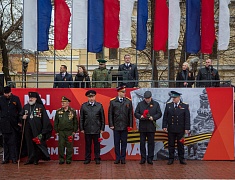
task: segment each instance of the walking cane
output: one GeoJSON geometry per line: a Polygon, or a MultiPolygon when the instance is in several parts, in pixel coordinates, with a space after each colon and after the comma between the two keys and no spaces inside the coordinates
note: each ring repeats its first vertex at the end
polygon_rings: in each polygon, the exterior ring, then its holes
{"type": "MultiPolygon", "coordinates": [[[[23,119],[23,127],[22,131],[21,142],[19,155],[18,162],[18,168],[19,170],[20,158],[22,149],[23,141],[24,134],[25,124],[26,119],[23,119]]],[[[28,113],[28,110],[25,110],[25,115],[29,114],[28,113]]]]}

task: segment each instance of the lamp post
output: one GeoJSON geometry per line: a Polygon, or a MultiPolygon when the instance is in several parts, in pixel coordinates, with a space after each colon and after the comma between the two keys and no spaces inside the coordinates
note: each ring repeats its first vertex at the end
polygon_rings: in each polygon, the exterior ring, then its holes
{"type": "Polygon", "coordinates": [[[28,62],[29,64],[30,60],[29,58],[22,58],[22,68],[24,75],[24,81],[23,79],[24,83],[24,88],[26,88],[26,75],[28,67],[28,62]]]}

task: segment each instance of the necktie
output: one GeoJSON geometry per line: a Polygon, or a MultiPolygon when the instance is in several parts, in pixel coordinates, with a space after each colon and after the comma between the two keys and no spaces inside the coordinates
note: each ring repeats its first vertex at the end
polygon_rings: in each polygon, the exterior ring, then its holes
{"type": "Polygon", "coordinates": [[[178,104],[176,103],[175,102],[174,107],[177,108],[178,104]]]}

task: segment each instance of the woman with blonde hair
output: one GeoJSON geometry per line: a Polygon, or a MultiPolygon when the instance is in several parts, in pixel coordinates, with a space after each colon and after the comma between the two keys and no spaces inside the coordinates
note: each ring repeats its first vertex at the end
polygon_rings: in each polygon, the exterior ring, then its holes
{"type": "Polygon", "coordinates": [[[194,80],[195,80],[195,79],[192,72],[190,71],[189,70],[189,64],[186,62],[184,62],[182,66],[182,71],[178,72],[176,78],[176,87],[180,87],[191,88],[194,83],[195,82],[191,82],[194,80]]]}
{"type": "Polygon", "coordinates": [[[75,77],[74,82],[74,88],[90,88],[90,79],[87,71],[85,67],[86,66],[81,65],[77,65],[78,69],[78,71],[75,77]]]}

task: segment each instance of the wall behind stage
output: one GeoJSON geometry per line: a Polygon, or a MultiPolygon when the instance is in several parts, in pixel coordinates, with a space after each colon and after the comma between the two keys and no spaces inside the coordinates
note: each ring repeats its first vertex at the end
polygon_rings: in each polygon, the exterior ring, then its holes
{"type": "MultiPolygon", "coordinates": [[[[172,89],[167,88],[143,89],[127,89],[126,97],[132,97],[134,110],[139,101],[143,100],[143,93],[147,90],[153,91],[153,99],[159,102],[162,112],[164,111],[166,101],[169,99],[168,92],[172,90],[176,90],[182,93],[183,101],[189,103],[190,107],[192,137],[197,140],[190,140],[188,146],[185,147],[186,152],[185,154],[187,159],[216,160],[234,160],[234,140],[233,101],[233,88],[216,88],[172,89]]],[[[26,104],[28,101],[28,91],[36,91],[40,94],[52,124],[57,109],[61,108],[61,97],[65,96],[71,100],[70,106],[77,110],[78,116],[81,104],[88,100],[84,93],[89,89],[77,89],[73,88],[69,89],[54,89],[50,88],[44,89],[35,89],[12,89],[12,92],[20,97],[22,105],[26,104]]],[[[105,132],[102,134],[103,140],[101,143],[101,156],[102,160],[111,160],[115,158],[113,139],[113,133],[108,126],[108,108],[110,99],[117,95],[116,89],[96,89],[97,93],[96,100],[102,103],[104,107],[106,120],[105,132]]],[[[74,160],[84,160],[85,148],[84,135],[79,132],[75,134],[74,143],[74,160]]],[[[167,158],[167,140],[160,140],[155,142],[155,159],[163,159],[167,158]]],[[[51,139],[47,142],[48,146],[48,150],[52,159],[58,159],[58,139],[54,131],[51,139]]],[[[140,159],[140,153],[139,142],[128,143],[127,150],[127,159],[140,159]]],[[[161,128],[162,118],[156,122],[161,128]]],[[[134,129],[138,128],[138,119],[134,125],[134,129]]]]}

